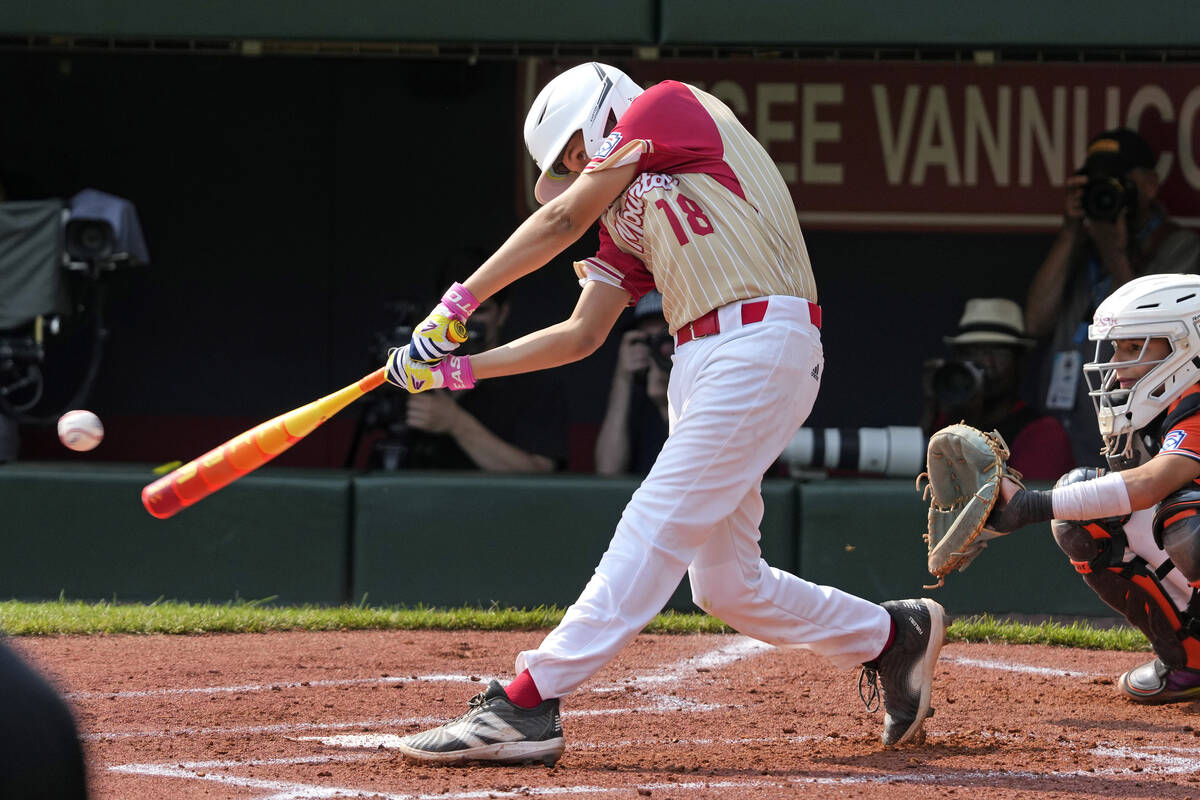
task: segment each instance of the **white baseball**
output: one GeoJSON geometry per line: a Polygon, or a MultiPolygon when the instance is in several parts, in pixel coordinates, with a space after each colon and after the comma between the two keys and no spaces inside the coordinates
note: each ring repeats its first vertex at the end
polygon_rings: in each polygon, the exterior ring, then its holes
{"type": "Polygon", "coordinates": [[[101,421],[93,412],[85,410],[72,410],[61,416],[57,423],[57,430],[60,441],[68,448],[77,451],[89,451],[99,445],[103,438],[104,432],[101,421]]]}

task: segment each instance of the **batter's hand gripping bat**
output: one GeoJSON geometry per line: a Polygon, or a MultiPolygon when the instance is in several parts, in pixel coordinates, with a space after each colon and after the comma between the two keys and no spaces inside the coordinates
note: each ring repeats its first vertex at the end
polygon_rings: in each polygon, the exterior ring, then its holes
{"type": "Polygon", "coordinates": [[[299,441],[324,422],[364,394],[380,386],[385,380],[386,370],[384,366],[345,388],[258,425],[146,486],[141,493],[143,505],[152,516],[162,519],[169,517],[258,468],[299,441]]]}

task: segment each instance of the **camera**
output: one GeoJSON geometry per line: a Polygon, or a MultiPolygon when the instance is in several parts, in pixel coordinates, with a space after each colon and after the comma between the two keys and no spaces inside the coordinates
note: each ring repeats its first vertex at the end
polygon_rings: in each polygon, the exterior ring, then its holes
{"type": "Polygon", "coordinates": [[[1125,175],[1106,172],[1093,172],[1082,189],[1081,202],[1085,216],[1093,220],[1108,222],[1115,222],[1122,213],[1136,206],[1136,186],[1125,175]]]}
{"type": "Polygon", "coordinates": [[[926,402],[932,404],[933,408],[946,418],[967,419],[975,417],[981,409],[985,394],[985,372],[981,366],[972,361],[955,359],[930,359],[924,365],[926,402]]]}
{"type": "MultiPolygon", "coordinates": [[[[674,338],[670,333],[664,330],[659,332],[651,333],[642,333],[633,338],[634,342],[646,345],[651,359],[662,372],[669,373],[673,366],[674,338]]],[[[640,380],[644,381],[647,372],[643,369],[636,377],[640,380]]]]}
{"type": "Polygon", "coordinates": [[[923,471],[926,452],[926,440],[921,428],[913,426],[891,426],[884,428],[837,429],[833,428],[818,429],[801,428],[784,450],[782,457],[794,476],[813,470],[837,470],[861,474],[895,477],[912,477],[923,471]]]}
{"type": "MultiPolygon", "coordinates": [[[[0,203],[0,313],[0,424],[45,424],[53,422],[59,413],[36,415],[33,410],[42,402],[45,386],[46,339],[90,326],[93,333],[92,347],[78,385],[63,409],[82,406],[97,376],[103,341],[108,333],[103,324],[104,293],[101,276],[121,268],[149,264],[149,256],[135,207],[128,200],[87,188],[65,202],[60,199],[0,203]]],[[[0,452],[0,462],[15,457],[15,452],[0,452]]]]}

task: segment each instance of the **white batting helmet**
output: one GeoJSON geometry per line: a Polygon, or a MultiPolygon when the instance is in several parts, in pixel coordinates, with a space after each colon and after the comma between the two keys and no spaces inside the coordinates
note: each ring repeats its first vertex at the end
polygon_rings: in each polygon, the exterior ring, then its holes
{"type": "Polygon", "coordinates": [[[535,196],[539,203],[545,203],[562,193],[573,182],[574,174],[553,168],[567,143],[576,131],[582,131],[588,158],[594,157],[607,134],[610,117],[618,121],[632,102],[643,90],[624,73],[616,68],[595,62],[589,62],[570,69],[557,76],[543,88],[533,103],[525,121],[524,135],[527,148],[541,171],[535,190],[535,196]]]}
{"type": "Polygon", "coordinates": [[[1149,424],[1186,390],[1200,380],[1200,276],[1191,274],[1153,274],[1128,281],[1097,307],[1088,337],[1097,343],[1095,361],[1083,367],[1108,455],[1118,455],[1130,447],[1133,435],[1149,424]],[[1143,355],[1133,361],[1120,362],[1107,360],[1113,352],[1110,346],[1118,340],[1141,339],[1146,343],[1155,338],[1166,339],[1171,352],[1162,359],[1150,360],[1143,355]],[[1153,364],[1149,371],[1128,388],[1121,388],[1116,369],[1153,364]]]}

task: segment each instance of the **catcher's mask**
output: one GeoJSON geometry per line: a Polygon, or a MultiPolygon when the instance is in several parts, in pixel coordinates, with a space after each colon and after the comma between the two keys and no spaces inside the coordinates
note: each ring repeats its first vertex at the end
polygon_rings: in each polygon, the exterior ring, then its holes
{"type": "Polygon", "coordinates": [[[613,125],[621,118],[632,102],[643,90],[618,68],[594,62],[589,62],[570,69],[557,76],[542,89],[530,108],[524,126],[524,136],[527,148],[541,172],[535,187],[535,197],[539,203],[545,203],[562,193],[576,177],[556,162],[575,131],[582,131],[585,150],[589,159],[595,157],[613,125]]]}
{"type": "Polygon", "coordinates": [[[1133,452],[1135,434],[1149,424],[1186,390],[1200,379],[1200,275],[1148,275],[1128,282],[1101,303],[1089,328],[1089,339],[1097,343],[1095,361],[1085,364],[1084,371],[1107,456],[1128,456],[1133,452]],[[1131,360],[1115,361],[1117,341],[1138,340],[1142,345],[1137,357],[1131,360]],[[1148,370],[1130,386],[1122,387],[1116,371],[1145,366],[1148,370]],[[1157,338],[1167,341],[1168,352],[1160,357],[1151,357],[1151,342],[1157,338]]]}

